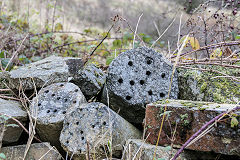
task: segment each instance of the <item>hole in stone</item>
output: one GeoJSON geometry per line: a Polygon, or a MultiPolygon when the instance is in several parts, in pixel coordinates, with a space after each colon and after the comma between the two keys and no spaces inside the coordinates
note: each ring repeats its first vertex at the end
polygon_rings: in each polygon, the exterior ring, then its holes
{"type": "Polygon", "coordinates": [[[57,109],[54,109],[53,112],[57,112],[57,109]]]}
{"type": "Polygon", "coordinates": [[[104,120],[103,125],[106,125],[106,122],[104,120]]]}
{"type": "Polygon", "coordinates": [[[118,81],[119,83],[123,83],[123,79],[121,77],[118,81]]]}
{"type": "Polygon", "coordinates": [[[81,153],[82,152],[80,148],[79,153],[81,153]]]}
{"type": "Polygon", "coordinates": [[[50,113],[50,110],[47,110],[47,113],[50,113]]]}
{"type": "Polygon", "coordinates": [[[144,80],[140,80],[140,84],[143,85],[144,84],[144,80]]]}
{"type": "Polygon", "coordinates": [[[41,103],[38,103],[38,106],[41,106],[41,103]]]}
{"type": "Polygon", "coordinates": [[[82,140],[84,140],[84,137],[81,137],[82,140]]]}
{"type": "Polygon", "coordinates": [[[133,64],[132,60],[131,62],[130,60],[128,63],[129,66],[132,66],[133,64]]]}
{"type": "Polygon", "coordinates": [[[64,114],[66,114],[66,111],[61,112],[64,114]]]}
{"type": "Polygon", "coordinates": [[[56,95],[54,94],[50,95],[53,97],[56,95]]]}
{"type": "Polygon", "coordinates": [[[160,93],[160,97],[165,97],[165,94],[164,93],[160,93]]]}
{"type": "Polygon", "coordinates": [[[135,83],[132,79],[130,82],[130,85],[134,85],[135,83]]]}
{"type": "Polygon", "coordinates": [[[83,131],[80,131],[81,134],[83,134],[83,131]]]}
{"type": "Polygon", "coordinates": [[[79,122],[76,122],[76,125],[79,125],[79,122]]]}
{"type": "Polygon", "coordinates": [[[150,65],[153,61],[150,57],[147,57],[146,59],[146,63],[150,65]]]}
{"type": "Polygon", "coordinates": [[[146,71],[146,75],[150,76],[149,75],[152,73],[150,71],[146,71]]]}
{"type": "Polygon", "coordinates": [[[82,108],[80,108],[80,111],[82,111],[82,108]]]}
{"type": "Polygon", "coordinates": [[[45,93],[48,93],[49,91],[50,90],[46,90],[45,93]]]}
{"type": "Polygon", "coordinates": [[[148,93],[150,95],[152,95],[153,94],[151,90],[149,90],[148,93]]]}
{"type": "Polygon", "coordinates": [[[92,125],[92,128],[95,128],[95,125],[92,125]]]}
{"type": "Polygon", "coordinates": [[[57,97],[57,100],[60,100],[60,97],[57,97]]]}
{"type": "Polygon", "coordinates": [[[66,102],[69,100],[65,99],[63,100],[66,102]]]}
{"type": "Polygon", "coordinates": [[[67,139],[66,143],[68,144],[69,142],[67,139]]]}
{"type": "Polygon", "coordinates": [[[78,92],[78,89],[75,89],[75,92],[78,92]]]}
{"type": "Polygon", "coordinates": [[[74,100],[73,103],[76,103],[78,101],[74,100]]]}
{"type": "Polygon", "coordinates": [[[63,87],[64,85],[65,84],[60,84],[60,87],[63,87]]]}
{"type": "Polygon", "coordinates": [[[129,100],[133,97],[130,96],[126,96],[126,99],[129,100]]]}
{"type": "Polygon", "coordinates": [[[66,125],[68,126],[69,124],[67,121],[66,125]]]}
{"type": "Polygon", "coordinates": [[[161,76],[163,78],[165,78],[166,74],[164,73],[162,73],[161,76]]]}

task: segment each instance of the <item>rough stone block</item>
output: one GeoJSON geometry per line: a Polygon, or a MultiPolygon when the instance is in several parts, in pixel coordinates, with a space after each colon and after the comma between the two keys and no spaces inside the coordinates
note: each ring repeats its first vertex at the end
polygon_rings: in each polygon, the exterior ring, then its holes
{"type": "MultiPolygon", "coordinates": [[[[138,139],[129,139],[126,144],[124,153],[122,159],[127,160],[137,160],[153,160],[153,157],[156,145],[154,145],[147,143],[142,140],[138,139]]],[[[231,159],[238,159],[238,157],[234,156],[220,155],[216,153],[210,152],[202,152],[198,151],[188,150],[185,149],[180,155],[177,159],[178,160],[194,160],[198,159],[201,160],[214,160],[218,158],[226,160],[231,159]]],[[[156,151],[155,159],[158,160],[167,160],[173,158],[177,151],[178,150],[173,148],[172,150],[170,146],[157,146],[156,151]]]]}
{"type": "Polygon", "coordinates": [[[106,75],[103,71],[92,64],[90,64],[79,70],[78,74],[76,74],[71,82],[75,84],[80,88],[84,95],[85,95],[86,99],[90,99],[91,97],[95,96],[100,92],[103,87],[106,80],[106,75]]]}
{"type": "MultiPolygon", "coordinates": [[[[26,157],[25,160],[40,160],[38,159],[45,160],[61,160],[61,155],[52,147],[51,147],[49,143],[34,143],[36,144],[31,144],[31,145],[28,152],[26,157]]],[[[23,159],[25,150],[26,149],[26,145],[17,145],[19,146],[14,146],[4,147],[0,149],[0,153],[4,153],[6,157],[7,160],[18,160],[23,159]]]]}
{"type": "MultiPolygon", "coordinates": [[[[120,110],[119,114],[123,117],[129,121],[133,123],[142,123],[145,113],[145,104],[166,98],[169,89],[172,73],[173,68],[171,63],[164,57],[159,53],[156,52],[152,49],[142,47],[141,48],[133,49],[120,54],[117,58],[113,60],[108,69],[108,72],[105,89],[104,89],[102,101],[107,104],[109,96],[110,106],[117,112],[120,110]]],[[[174,77],[172,83],[172,88],[170,94],[170,98],[176,99],[178,95],[178,89],[177,72],[175,72],[174,77]]]]}
{"type": "Polygon", "coordinates": [[[5,75],[2,75],[5,82],[10,88],[19,90],[20,85],[22,85],[23,89],[29,90],[33,90],[36,85],[36,88],[41,88],[48,85],[59,82],[67,82],[69,77],[70,77],[77,73],[80,68],[82,68],[83,64],[82,60],[78,58],[52,56],[36,62],[35,62],[19,68],[15,70],[11,70],[10,72],[6,72],[5,75]]]}
{"type": "Polygon", "coordinates": [[[61,144],[65,151],[69,153],[69,155],[74,155],[74,159],[80,159],[84,157],[87,151],[87,143],[88,145],[89,151],[92,157],[95,154],[97,157],[106,158],[105,151],[109,152],[110,149],[114,155],[119,155],[123,148],[123,146],[128,139],[133,138],[140,138],[142,133],[132,125],[117,114],[109,108],[103,104],[98,102],[94,102],[92,103],[84,104],[78,107],[72,107],[67,113],[64,122],[64,126],[61,133],[60,140],[61,144]]]}
{"type": "MultiPolygon", "coordinates": [[[[147,140],[149,142],[152,144],[156,144],[157,139],[160,126],[162,119],[162,114],[166,105],[167,107],[168,115],[164,122],[163,128],[160,139],[159,145],[171,144],[171,137],[174,130],[176,126],[175,140],[173,143],[177,146],[182,145],[195,133],[206,123],[218,115],[236,106],[232,104],[220,104],[208,102],[200,102],[177,100],[170,100],[169,102],[163,101],[158,102],[147,105],[146,112],[146,135],[150,134],[147,140]]],[[[240,155],[240,124],[232,128],[231,125],[231,118],[226,118],[222,120],[215,125],[210,132],[194,143],[186,148],[188,149],[200,151],[213,151],[219,153],[230,155],[240,155]]],[[[238,111],[236,112],[238,121],[240,121],[240,112],[238,111]]]]}
{"type": "Polygon", "coordinates": [[[41,140],[50,142],[52,146],[53,145],[59,148],[61,146],[59,140],[60,133],[62,129],[63,123],[64,118],[66,113],[69,108],[74,106],[78,106],[83,103],[86,103],[86,100],[79,87],[72,83],[64,82],[66,83],[56,83],[48,86],[40,90],[37,96],[33,100],[31,107],[30,105],[32,116],[33,118],[37,120],[37,124],[36,128],[41,140]]]}
{"type": "Polygon", "coordinates": [[[0,134],[1,136],[3,131],[3,137],[0,136],[0,141],[4,142],[3,143],[3,144],[7,144],[15,142],[17,142],[23,130],[15,121],[10,118],[12,117],[16,119],[24,125],[26,125],[25,124],[27,120],[27,114],[22,108],[21,104],[18,102],[17,101],[0,99],[0,134]]]}
{"type": "Polygon", "coordinates": [[[240,83],[235,81],[233,81],[227,77],[222,77],[222,75],[214,72],[206,71],[201,71],[201,69],[212,70],[220,71],[221,72],[238,77],[240,75],[240,71],[239,69],[235,69],[227,68],[219,66],[199,65],[196,65],[192,67],[194,68],[198,68],[196,70],[188,69],[178,68],[179,76],[178,75],[179,87],[179,99],[186,100],[199,101],[203,101],[219,103],[230,103],[235,104],[239,102],[240,100],[240,83]],[[214,78],[212,77],[217,77],[218,75],[218,78],[214,78]]]}

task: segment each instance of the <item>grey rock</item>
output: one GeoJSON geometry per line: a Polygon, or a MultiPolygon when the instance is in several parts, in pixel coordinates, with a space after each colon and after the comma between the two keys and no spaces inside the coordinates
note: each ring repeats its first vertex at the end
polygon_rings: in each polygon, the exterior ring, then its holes
{"type": "Polygon", "coordinates": [[[60,133],[62,129],[63,123],[64,118],[67,111],[70,107],[78,106],[83,103],[86,103],[86,100],[79,87],[72,83],[64,82],[66,83],[56,83],[48,86],[40,90],[36,97],[34,98],[31,107],[30,105],[31,113],[32,117],[37,120],[37,124],[36,128],[41,140],[47,141],[51,143],[51,145],[53,145],[59,148],[61,147],[59,140],[60,133]]]}
{"type": "Polygon", "coordinates": [[[92,64],[85,66],[83,69],[79,70],[78,74],[76,74],[71,82],[72,82],[80,87],[81,90],[87,99],[89,99],[94,96],[95,96],[100,92],[103,87],[106,80],[106,75],[103,71],[92,64]]]}
{"type": "Polygon", "coordinates": [[[16,119],[25,126],[27,119],[27,113],[20,107],[22,107],[20,103],[16,101],[0,99],[0,135],[4,135],[2,136],[4,137],[0,136],[0,141],[4,142],[3,143],[3,144],[7,144],[15,142],[17,142],[23,130],[11,117],[15,118],[16,119]]]}
{"type": "Polygon", "coordinates": [[[87,151],[87,143],[88,145],[91,156],[95,154],[99,158],[106,158],[105,152],[104,150],[108,151],[107,146],[111,148],[113,155],[119,156],[121,152],[126,141],[131,138],[140,138],[142,133],[132,125],[117,114],[105,105],[101,103],[97,102],[92,103],[84,104],[78,107],[71,107],[67,113],[64,122],[64,126],[60,137],[60,141],[64,150],[74,157],[76,159],[80,159],[84,157],[87,151]]]}
{"type": "Polygon", "coordinates": [[[19,89],[22,84],[23,89],[29,90],[33,90],[36,85],[36,88],[40,88],[54,83],[61,82],[67,82],[69,78],[69,77],[74,76],[83,65],[83,61],[79,58],[63,57],[51,56],[49,57],[44,59],[27,65],[11,71],[6,75],[4,77],[6,83],[10,88],[15,89],[19,89]]]}
{"type": "MultiPolygon", "coordinates": [[[[171,63],[159,53],[158,53],[151,49],[144,47],[140,47],[142,48],[132,49],[120,54],[117,58],[113,60],[109,67],[107,76],[106,85],[103,92],[102,101],[103,103],[107,104],[109,96],[109,103],[113,110],[118,111],[120,110],[119,114],[130,122],[135,123],[142,123],[145,113],[145,104],[156,101],[160,100],[167,97],[171,79],[172,73],[173,68],[171,63]]],[[[172,86],[169,98],[176,99],[178,98],[178,89],[177,72],[175,72],[172,82],[172,86]]]]}
{"type": "MultiPolygon", "coordinates": [[[[58,152],[58,151],[53,148],[50,144],[45,142],[46,143],[37,143],[31,144],[28,152],[26,156],[25,160],[40,160],[38,159],[45,160],[61,160],[61,156],[58,152]]],[[[7,160],[18,160],[23,159],[26,148],[27,148],[26,145],[19,145],[17,146],[13,146],[5,147],[1,148],[1,153],[4,153],[6,157],[7,160]]]]}

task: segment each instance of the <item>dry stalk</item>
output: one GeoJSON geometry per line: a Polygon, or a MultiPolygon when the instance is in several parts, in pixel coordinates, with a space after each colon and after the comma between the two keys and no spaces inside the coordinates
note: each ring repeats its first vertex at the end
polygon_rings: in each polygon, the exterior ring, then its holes
{"type": "Polygon", "coordinates": [[[139,22],[137,22],[134,34],[133,43],[133,50],[135,47],[134,48],[135,43],[135,40],[138,28],[139,23],[141,18],[143,15],[143,13],[139,16],[138,21],[139,22]]]}

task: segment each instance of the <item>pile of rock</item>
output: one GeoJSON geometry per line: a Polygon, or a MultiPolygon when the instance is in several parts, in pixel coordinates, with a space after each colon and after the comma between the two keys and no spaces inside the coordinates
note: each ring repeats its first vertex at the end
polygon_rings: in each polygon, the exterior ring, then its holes
{"type": "MultiPolygon", "coordinates": [[[[173,73],[173,66],[165,57],[151,49],[144,47],[126,51],[118,56],[110,65],[108,69],[107,76],[103,71],[92,64],[84,66],[82,60],[78,58],[67,58],[52,56],[9,72],[0,73],[0,80],[14,91],[21,89],[31,93],[38,91],[35,97],[31,100],[31,104],[23,108],[19,102],[4,100],[0,99],[0,136],[4,146],[15,144],[19,144],[21,140],[20,136],[23,131],[21,127],[15,127],[20,122],[24,127],[28,122],[29,117],[36,125],[36,133],[40,140],[48,143],[34,144],[30,147],[33,151],[23,155],[31,158],[42,157],[42,159],[60,159],[61,157],[57,150],[62,154],[67,153],[68,156],[74,159],[83,159],[87,158],[102,159],[111,156],[126,159],[152,159],[154,154],[156,139],[163,109],[153,102],[160,101],[167,98],[174,99],[181,97],[184,99],[190,98],[190,95],[198,85],[194,88],[189,85],[189,73],[185,79],[185,71],[180,71],[180,79],[177,72],[173,73]],[[146,140],[153,145],[140,140],[143,135],[143,127],[145,131],[146,140]],[[42,145],[42,149],[38,154],[34,155],[34,148],[37,148],[42,145]],[[46,154],[42,154],[47,148],[51,151],[46,154]],[[96,100],[97,98],[98,102],[86,102],[96,100]],[[145,128],[142,126],[145,118],[145,128]],[[56,148],[50,147],[49,143],[56,148]],[[187,90],[182,90],[184,86],[187,90]],[[29,113],[27,107],[30,107],[29,113]]],[[[177,138],[180,137],[181,141],[177,139],[175,146],[180,145],[204,123],[219,113],[226,110],[211,110],[203,120],[198,116],[202,114],[202,108],[197,108],[186,111],[181,106],[181,102],[176,101],[169,106],[177,115],[172,118],[171,124],[182,120],[176,134],[177,138]],[[190,127],[191,129],[185,130],[190,127]]],[[[202,151],[209,151],[213,150],[218,153],[234,155],[239,155],[239,149],[235,145],[240,142],[239,136],[240,130],[231,130],[228,125],[222,126],[229,132],[235,132],[229,135],[224,132],[218,132],[220,138],[216,137],[213,139],[217,141],[225,140],[219,149],[215,149],[210,145],[205,149],[193,147],[187,149],[202,151]],[[231,141],[223,152],[226,138],[228,139],[230,135],[232,137],[231,141]]],[[[167,158],[171,157],[169,148],[158,146],[157,151],[156,158],[167,158]]],[[[169,138],[172,133],[167,125],[162,129],[164,133],[160,145],[169,145],[169,138]]],[[[10,147],[2,150],[7,155],[15,149],[10,147]]],[[[189,157],[190,152],[185,151],[181,158],[189,157]]],[[[192,96],[198,100],[197,96],[202,94],[196,94],[192,96]]],[[[22,145],[15,148],[21,150],[22,145]]],[[[198,84],[197,80],[194,78],[194,83],[198,84]]],[[[235,99],[239,97],[236,94],[235,99]]]]}

